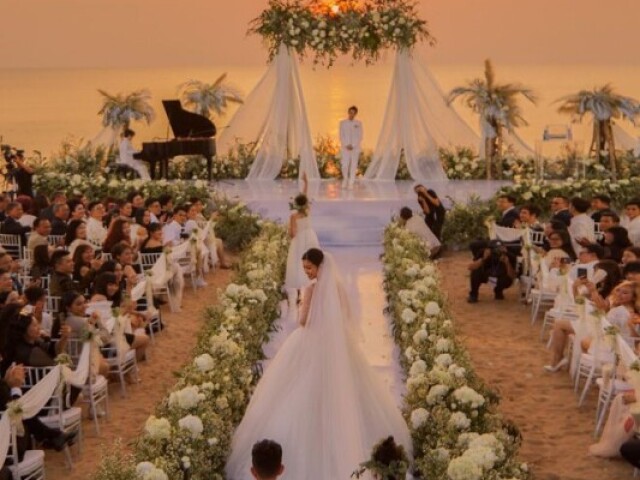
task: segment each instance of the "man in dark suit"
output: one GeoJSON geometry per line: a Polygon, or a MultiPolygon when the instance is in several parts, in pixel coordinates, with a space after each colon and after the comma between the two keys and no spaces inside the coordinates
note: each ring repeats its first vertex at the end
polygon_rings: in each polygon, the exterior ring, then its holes
{"type": "Polygon", "coordinates": [[[22,246],[25,247],[27,244],[27,240],[26,233],[30,231],[31,229],[19,223],[19,219],[23,216],[23,208],[21,204],[17,202],[12,202],[7,205],[6,211],[7,217],[2,225],[0,232],[4,234],[16,235],[20,236],[22,246]]]}
{"type": "Polygon", "coordinates": [[[570,225],[572,216],[569,210],[569,200],[566,196],[561,195],[553,197],[551,201],[551,210],[552,214],[551,221],[560,221],[564,223],[567,227],[570,225]]]}
{"type": "Polygon", "coordinates": [[[54,209],[55,205],[67,204],[67,199],[65,193],[61,191],[57,191],[59,192],[55,192],[51,198],[51,204],[40,212],[40,216],[48,219],[53,222],[54,216],[54,209]]]}
{"type": "Polygon", "coordinates": [[[58,236],[66,234],[67,222],[69,216],[70,210],[68,205],[66,203],[62,204],[58,204],[54,205],[53,212],[53,219],[51,223],[51,230],[50,234],[58,236]]]}
{"type": "Polygon", "coordinates": [[[519,213],[515,206],[516,199],[510,195],[502,195],[498,197],[496,204],[498,209],[501,213],[501,218],[495,223],[499,226],[510,228],[514,228],[517,221],[519,221],[519,213]]]}
{"type": "Polygon", "coordinates": [[[69,252],[61,250],[55,250],[51,257],[51,262],[54,272],[51,276],[49,288],[50,295],[55,296],[62,296],[64,293],[72,291],[79,291],[78,284],[74,281],[72,277],[74,265],[73,261],[69,252]]]}

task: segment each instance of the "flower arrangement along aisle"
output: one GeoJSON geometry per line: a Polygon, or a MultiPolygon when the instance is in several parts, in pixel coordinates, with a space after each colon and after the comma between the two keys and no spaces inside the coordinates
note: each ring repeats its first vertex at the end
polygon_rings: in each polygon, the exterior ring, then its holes
{"type": "Polygon", "coordinates": [[[257,34],[263,37],[269,50],[269,58],[273,59],[283,44],[295,50],[302,58],[308,50],[314,54],[314,62],[332,65],[338,55],[351,53],[354,60],[363,60],[371,64],[379,58],[381,51],[391,48],[402,49],[410,49],[420,41],[435,42],[428,31],[426,22],[420,18],[415,2],[404,0],[337,0],[330,2],[323,0],[306,1],[298,0],[269,0],[269,6],[252,23],[249,33],[257,34]]]}
{"type": "Polygon", "coordinates": [[[457,342],[436,265],[429,260],[426,247],[420,239],[394,223],[386,228],[384,239],[384,282],[395,339],[402,352],[401,363],[407,375],[406,386],[405,411],[413,438],[416,474],[418,478],[452,480],[529,479],[527,465],[518,463],[517,454],[521,439],[518,429],[497,415],[498,397],[484,385],[474,372],[467,354],[462,345],[457,342]]]}
{"type": "Polygon", "coordinates": [[[229,284],[220,295],[220,304],[206,311],[207,320],[194,351],[194,359],[177,374],[178,380],[170,393],[145,423],[144,431],[134,447],[135,463],[125,464],[111,456],[100,467],[93,480],[182,479],[184,472],[188,469],[192,480],[222,480],[225,462],[230,450],[232,433],[243,415],[257,379],[256,365],[263,357],[262,348],[279,317],[279,304],[289,241],[285,228],[270,222],[262,222],[259,235],[243,254],[234,283],[229,284]]]}

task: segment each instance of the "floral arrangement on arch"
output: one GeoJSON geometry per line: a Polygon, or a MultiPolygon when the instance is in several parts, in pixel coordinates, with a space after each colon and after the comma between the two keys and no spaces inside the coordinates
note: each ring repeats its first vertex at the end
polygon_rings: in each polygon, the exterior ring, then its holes
{"type": "Polygon", "coordinates": [[[314,53],[314,63],[332,65],[338,55],[351,54],[354,60],[363,60],[368,64],[375,62],[379,57],[381,51],[392,48],[401,49],[410,49],[421,40],[434,44],[435,40],[428,31],[426,21],[419,18],[418,10],[414,2],[407,0],[313,0],[307,3],[300,0],[270,0],[269,5],[252,23],[249,32],[263,37],[267,44],[269,52],[269,59],[273,59],[283,45],[296,51],[302,57],[308,50],[314,53]]]}
{"type": "Polygon", "coordinates": [[[521,438],[516,426],[502,419],[497,410],[499,398],[476,375],[464,347],[456,340],[453,322],[446,305],[447,300],[442,288],[437,267],[428,257],[428,251],[421,239],[395,223],[387,227],[384,237],[384,283],[395,341],[402,353],[400,361],[406,375],[405,413],[413,440],[415,456],[413,468],[415,478],[463,480],[508,479],[513,480],[530,478],[528,466],[519,462],[517,456],[521,438]]]}

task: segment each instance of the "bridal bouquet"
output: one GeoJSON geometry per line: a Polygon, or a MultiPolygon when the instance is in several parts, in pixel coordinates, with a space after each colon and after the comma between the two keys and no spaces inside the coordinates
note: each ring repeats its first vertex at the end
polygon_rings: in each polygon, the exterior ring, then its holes
{"type": "Polygon", "coordinates": [[[457,341],[436,265],[428,259],[428,249],[418,237],[394,223],[385,230],[383,261],[388,308],[392,320],[394,336],[402,354],[401,363],[406,373],[405,411],[413,438],[416,455],[415,466],[420,478],[446,478],[450,480],[478,480],[490,478],[528,479],[528,469],[516,460],[520,439],[516,428],[503,420],[497,412],[498,398],[476,375],[464,347],[457,341]]]}

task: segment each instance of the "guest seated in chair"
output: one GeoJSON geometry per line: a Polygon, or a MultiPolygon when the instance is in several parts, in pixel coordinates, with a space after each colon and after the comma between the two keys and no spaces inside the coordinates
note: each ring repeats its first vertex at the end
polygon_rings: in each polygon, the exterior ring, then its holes
{"type": "Polygon", "coordinates": [[[263,440],[256,443],[252,449],[252,462],[251,475],[257,480],[275,480],[282,475],[285,469],[282,463],[282,447],[276,442],[272,440],[263,440]]]}

